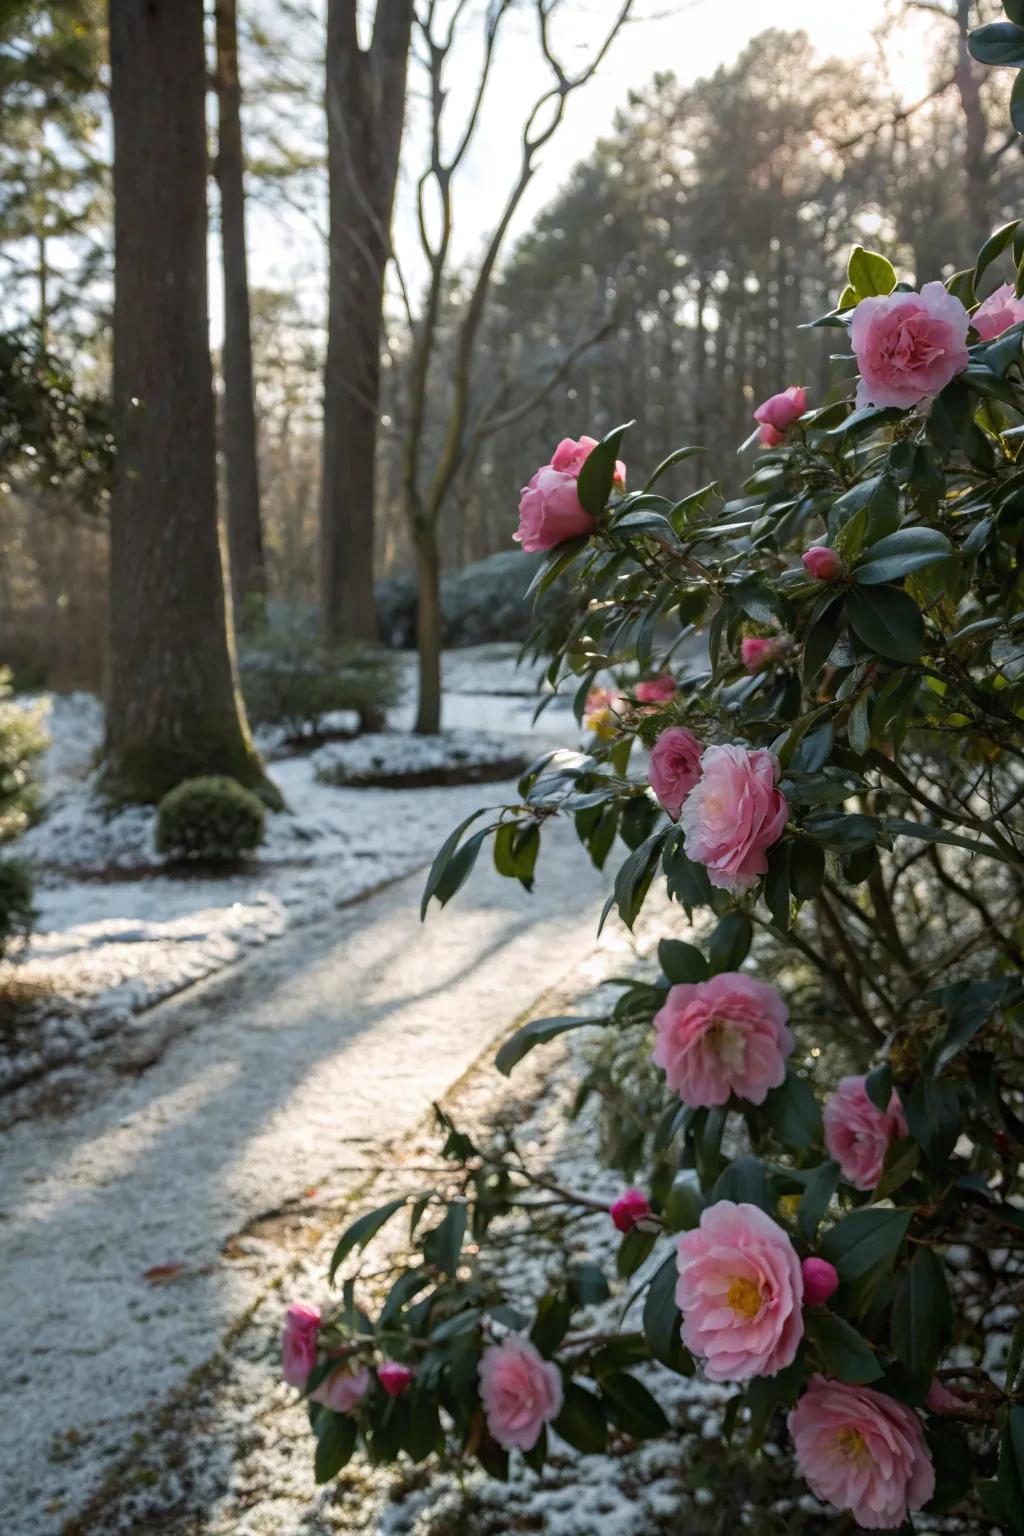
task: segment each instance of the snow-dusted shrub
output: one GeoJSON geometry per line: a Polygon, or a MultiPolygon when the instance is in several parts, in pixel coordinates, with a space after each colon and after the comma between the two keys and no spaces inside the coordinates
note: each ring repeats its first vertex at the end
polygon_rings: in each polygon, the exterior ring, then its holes
{"type": "Polygon", "coordinates": [[[322,734],[325,717],[338,712],[351,712],[361,718],[381,718],[400,696],[400,677],[395,659],[383,648],[364,645],[341,645],[324,642],[310,622],[300,618],[263,629],[245,639],[239,654],[240,680],[249,721],[253,728],[279,728],[289,740],[318,739],[322,734]]]}
{"type": "Polygon", "coordinates": [[[12,698],[10,670],[0,667],[0,843],[19,836],[31,822],[37,806],[38,785],[35,773],[36,761],[49,744],[44,722],[45,710],[43,705],[21,705],[12,698]]]}
{"type": "Polygon", "coordinates": [[[21,860],[3,857],[0,861],[0,959],[32,932],[36,915],[33,905],[33,882],[27,865],[21,860]]]}
{"type": "Polygon", "coordinates": [[[573,694],[586,741],[543,756],[520,779],[518,800],[466,819],[438,851],[423,897],[446,905],[490,846],[498,872],[532,886],[546,826],[566,817],[596,865],[617,868],[606,907],[632,928],[655,881],[675,906],[649,976],[622,980],[613,1006],[525,1023],[497,1054],[502,1073],[568,1030],[593,1029],[625,1047],[594,1059],[587,1088],[624,1099],[616,1158],[633,1184],[610,1207],[590,1191],[552,1184],[513,1143],[480,1147],[443,1116],[445,1173],[359,1219],[340,1236],[329,1279],[345,1274],[339,1302],[301,1317],[304,1355],[289,1377],[308,1393],[318,1479],[330,1479],[361,1443],[375,1462],[447,1451],[506,1477],[510,1452],[540,1468],[553,1434],[583,1452],[673,1432],[657,1390],[660,1370],[729,1385],[724,1433],[742,1436],[751,1455],[782,1443],[813,1494],[846,1513],[822,1529],[911,1530],[955,1510],[969,1529],[1024,1533],[1024,572],[1024,364],[1024,226],[1013,222],[987,242],[974,269],[914,291],[882,256],[855,247],[837,309],[817,322],[853,353],[832,398],[817,402],[784,379],[754,417],[760,451],[741,496],[723,506],[714,485],[678,498],[663,494],[664,476],[694,449],[677,449],[638,484],[619,462],[626,430],[560,444],[523,493],[518,538],[577,588],[585,613],[554,646],[549,679],[573,694]],[[488,1227],[498,1213],[543,1225],[556,1209],[621,1231],[615,1275],[557,1260],[541,1297],[498,1282],[487,1262],[488,1227]],[[362,1312],[354,1256],[404,1210],[417,1252],[374,1318],[362,1312]],[[982,308],[975,289],[1003,252],[1013,252],[1015,285],[982,308]],[[619,1327],[595,1327],[586,1309],[620,1285],[619,1327]],[[706,636],[706,660],[683,672],[674,660],[694,631],[706,636]],[[397,1399],[379,1373],[389,1361],[409,1368],[397,1399]],[[334,1389],[371,1368],[357,1400],[334,1389]],[[637,1073],[629,1056],[644,1031],[649,1059],[637,1073]]]}
{"type": "Polygon", "coordinates": [[[172,858],[225,863],[234,863],[261,844],[265,829],[265,806],[254,793],[227,776],[205,776],[186,780],[170,791],[159,804],[155,837],[157,851],[172,858]]]}

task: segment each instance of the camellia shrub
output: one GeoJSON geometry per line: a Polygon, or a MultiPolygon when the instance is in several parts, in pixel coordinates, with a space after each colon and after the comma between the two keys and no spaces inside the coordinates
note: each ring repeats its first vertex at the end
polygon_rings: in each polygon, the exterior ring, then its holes
{"type": "Polygon", "coordinates": [[[608,1015],[544,1018],[523,1026],[498,1054],[501,1072],[566,1031],[645,1036],[646,1117],[629,1143],[630,1185],[608,1211],[586,1194],[554,1186],[516,1152],[483,1149],[445,1120],[449,1179],[361,1216],[338,1241],[331,1283],[391,1217],[410,1210],[415,1255],[373,1318],[364,1311],[351,1273],[331,1308],[292,1307],[285,1330],[285,1376],[309,1401],[318,1479],[331,1478],[361,1442],[375,1462],[448,1451],[504,1476],[512,1452],[540,1468],[552,1433],[583,1452],[604,1450],[611,1430],[634,1438],[671,1433],[650,1365],[732,1386],[723,1430],[750,1448],[785,1445],[798,1477],[837,1512],[835,1529],[913,1530],[916,1512],[952,1512],[1019,1536],[1024,1522],[1024,778],[1024,225],[1011,224],[989,239],[973,269],[912,290],[883,257],[856,247],[837,309],[818,321],[850,359],[828,401],[787,382],[755,412],[756,459],[742,495],[723,505],[713,484],[677,500],[662,493],[663,476],[695,449],[676,449],[637,487],[622,461],[627,431],[562,443],[522,494],[519,540],[547,554],[536,585],[568,577],[586,601],[549,661],[552,687],[573,689],[587,745],[545,754],[521,778],[518,802],[470,817],[445,842],[430,871],[423,902],[447,903],[489,845],[497,871],[530,887],[548,823],[568,817],[596,865],[616,868],[606,907],[632,928],[655,882],[680,914],[659,945],[660,973],[624,983],[608,1015]],[[496,1215],[528,1208],[541,1189],[544,1204],[613,1224],[621,1234],[615,1278],[589,1263],[569,1270],[529,1305],[487,1269],[487,1232],[496,1215]],[[578,1330],[580,1311],[623,1284],[622,1331],[578,1330]],[[1013,256],[1014,275],[980,306],[975,295],[994,262],[1013,256]],[[673,659],[699,632],[707,660],[683,671],[673,659]]]}
{"type": "Polygon", "coordinates": [[[265,830],[265,808],[259,797],[230,777],[213,775],[187,779],[166,794],[159,804],[155,839],[158,852],[175,859],[231,864],[238,861],[262,843],[265,830]]]}

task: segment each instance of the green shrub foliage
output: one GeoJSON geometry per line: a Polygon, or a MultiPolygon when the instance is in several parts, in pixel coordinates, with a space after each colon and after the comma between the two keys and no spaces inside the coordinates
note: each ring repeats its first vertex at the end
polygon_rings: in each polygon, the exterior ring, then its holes
{"type": "Polygon", "coordinates": [[[259,798],[232,778],[225,776],[206,776],[186,780],[168,793],[159,804],[156,834],[157,851],[172,858],[223,863],[235,863],[262,843],[265,830],[265,808],[259,798]]]}
{"type": "Polygon", "coordinates": [[[511,1442],[540,1467],[552,1433],[583,1451],[603,1450],[612,1431],[636,1438],[668,1432],[653,1368],[732,1382],[727,1429],[750,1449],[782,1444],[814,1491],[851,1514],[834,1528],[913,1529],[914,1512],[956,1510],[977,1527],[1024,1533],[1024,976],[1024,372],[1024,229],[1013,223],[990,238],[975,268],[915,296],[882,256],[856,248],[837,309],[818,320],[841,355],[834,392],[763,424],[743,494],[723,503],[714,483],[680,498],[664,493],[682,449],[649,474],[613,486],[616,458],[629,456],[626,428],[608,434],[577,469],[584,530],[549,551],[540,580],[570,579],[585,602],[552,651],[548,679],[592,726],[581,744],[543,755],[521,778],[518,801],[469,818],[444,843],[428,876],[423,905],[448,903],[486,848],[505,877],[543,880],[545,828],[567,818],[596,865],[614,872],[606,909],[632,929],[653,889],[670,916],[650,975],[621,982],[617,1001],[600,1012],[531,1021],[502,1046],[496,1065],[507,1074],[530,1052],[580,1029],[612,1043],[592,1056],[582,1089],[617,1105],[602,1127],[605,1149],[637,1185],[622,1209],[616,1277],[587,1266],[558,1273],[543,1297],[513,1293],[490,1277],[486,1237],[494,1217],[541,1202],[601,1223],[610,1216],[585,1190],[553,1189],[514,1147],[481,1147],[444,1119],[446,1177],[362,1217],[341,1236],[330,1272],[342,1295],[319,1324],[310,1390],[318,1477],[329,1479],[361,1443],[375,1462],[447,1450],[505,1476],[511,1442]],[[729,1247],[710,1281],[718,1328],[738,1328],[731,1357],[700,1334],[701,1306],[679,1276],[708,1232],[727,1220],[764,1235],[775,1257],[758,1269],[729,1247]],[[559,1391],[534,1368],[534,1408],[548,1428],[515,1441],[484,1385],[511,1330],[556,1368],[559,1391]],[[414,1256],[373,1318],[360,1307],[357,1254],[401,1210],[411,1211],[414,1256]],[[909,400],[871,400],[910,358],[933,383],[909,400]],[[694,759],[678,795],[658,771],[669,730],[694,759]],[[385,1359],[406,1363],[412,1376],[398,1405],[366,1370],[385,1359]],[[621,1329],[581,1326],[580,1312],[619,1286],[621,1329]],[[756,1083],[750,1016],[772,1020],[769,1082],[756,1083]],[[978,312],[976,292],[1012,260],[1002,318],[978,312]],[[772,1329],[771,1306],[791,1329],[773,1355],[750,1353],[750,1330],[772,1329]],[[669,1061],[667,1021],[691,1008],[688,1058],[669,1061]],[[898,316],[871,358],[863,338],[868,316],[898,316]],[[647,1031],[640,1093],[623,1081],[647,1031]],[[341,1372],[360,1386],[344,1404],[331,1387],[341,1372]],[[586,704],[611,672],[618,686],[586,704]],[[797,1281],[771,1279],[776,1260],[797,1281]],[[881,1424],[898,1451],[880,1451],[881,1424]]]}
{"type": "Polygon", "coordinates": [[[247,638],[240,652],[239,665],[241,683],[248,718],[253,728],[279,728],[289,740],[321,739],[326,715],[349,710],[364,718],[379,717],[400,698],[400,678],[396,660],[381,647],[330,644],[318,636],[311,621],[293,617],[247,638]]]}
{"type": "Polygon", "coordinates": [[[9,953],[30,934],[34,926],[36,914],[33,905],[33,882],[27,866],[21,860],[6,858],[0,860],[0,958],[9,953]]]}
{"type": "Polygon", "coordinates": [[[0,843],[19,836],[30,823],[37,811],[38,785],[35,772],[36,762],[48,744],[48,738],[43,722],[42,706],[21,705],[12,698],[10,672],[5,668],[0,668],[0,843]]]}

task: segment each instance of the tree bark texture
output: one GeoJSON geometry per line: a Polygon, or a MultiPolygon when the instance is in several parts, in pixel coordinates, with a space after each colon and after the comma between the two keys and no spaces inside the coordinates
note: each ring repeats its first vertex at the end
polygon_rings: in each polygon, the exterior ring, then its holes
{"type": "Polygon", "coordinates": [[[115,242],[114,401],[118,454],[111,512],[106,783],[121,798],[153,802],[188,775],[223,772],[251,786],[266,786],[238,697],[217,525],[214,403],[208,335],[205,85],[203,0],[109,0],[114,147],[115,242]]]}
{"type": "Polygon", "coordinates": [[[224,310],[222,368],[224,388],[223,433],[227,491],[226,518],[235,624],[240,628],[258,623],[264,617],[266,582],[261,522],[245,224],[244,166],[240,111],[241,103],[237,42],[237,0],[216,0],[216,82],[218,109],[217,181],[220,192],[224,310]]]}
{"type": "Polygon", "coordinates": [[[328,0],[326,91],[328,127],[329,199],[328,345],[325,370],[321,542],[321,624],[328,638],[368,641],[378,638],[373,583],[375,462],[380,403],[380,362],[385,269],[391,253],[390,230],[404,116],[406,76],[412,18],[412,0],[379,0],[370,47],[359,47],[355,0],[328,0]]]}

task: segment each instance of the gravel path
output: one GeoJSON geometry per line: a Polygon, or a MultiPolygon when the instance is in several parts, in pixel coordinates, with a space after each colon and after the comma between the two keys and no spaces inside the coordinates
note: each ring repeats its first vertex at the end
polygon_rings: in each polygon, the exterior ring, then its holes
{"type": "Polygon", "coordinates": [[[417,913],[423,874],[409,877],[325,922],[303,929],[155,1012],[144,1059],[125,1055],[98,1077],[91,1100],[68,1121],[22,1121],[0,1140],[0,1314],[7,1322],[0,1348],[5,1403],[0,1432],[0,1504],[11,1536],[50,1536],[100,1481],[112,1459],[145,1431],[159,1402],[212,1354],[224,1334],[261,1294],[260,1267],[225,1263],[223,1249],[245,1224],[325,1178],[357,1185],[383,1143],[401,1133],[592,946],[603,885],[567,831],[559,831],[560,855],[546,858],[533,897],[480,865],[453,918],[434,913],[422,928],[417,913]]]}

